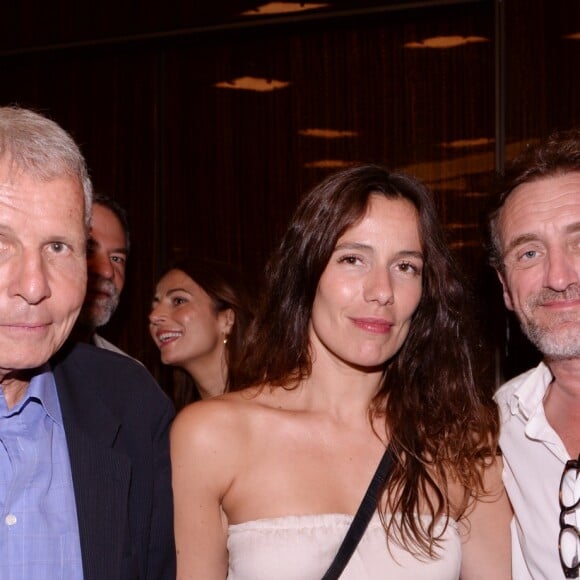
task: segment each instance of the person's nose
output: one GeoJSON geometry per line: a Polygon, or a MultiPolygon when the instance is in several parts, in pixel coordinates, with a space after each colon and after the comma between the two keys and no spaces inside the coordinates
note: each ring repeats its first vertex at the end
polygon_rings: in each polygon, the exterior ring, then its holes
{"type": "Polygon", "coordinates": [[[92,274],[108,280],[112,280],[114,276],[114,267],[108,255],[104,252],[96,252],[87,258],[87,266],[89,274],[92,274]]]}
{"type": "Polygon", "coordinates": [[[385,267],[376,266],[371,269],[366,276],[364,284],[364,297],[367,302],[375,301],[381,305],[385,305],[393,302],[394,298],[393,287],[389,270],[385,267]]]}
{"type": "Polygon", "coordinates": [[[552,248],[548,255],[546,277],[546,286],[556,291],[564,291],[572,284],[577,284],[579,280],[580,257],[565,248],[552,248]]]}
{"type": "Polygon", "coordinates": [[[163,305],[159,304],[152,307],[148,317],[151,325],[158,325],[167,319],[166,311],[163,305]]]}
{"type": "Polygon", "coordinates": [[[51,296],[51,292],[46,264],[41,253],[33,251],[24,251],[14,262],[13,274],[9,286],[9,291],[12,296],[19,296],[31,305],[38,304],[47,298],[51,296]]]}

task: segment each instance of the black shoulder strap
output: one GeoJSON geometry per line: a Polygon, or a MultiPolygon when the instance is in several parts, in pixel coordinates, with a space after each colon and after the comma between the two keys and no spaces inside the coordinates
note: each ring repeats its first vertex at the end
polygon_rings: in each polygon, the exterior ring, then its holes
{"type": "Polygon", "coordinates": [[[389,476],[393,460],[393,453],[390,445],[386,450],[379,464],[371,482],[336,555],[333,561],[321,580],[338,580],[362,537],[377,507],[377,495],[382,486],[389,476]]]}

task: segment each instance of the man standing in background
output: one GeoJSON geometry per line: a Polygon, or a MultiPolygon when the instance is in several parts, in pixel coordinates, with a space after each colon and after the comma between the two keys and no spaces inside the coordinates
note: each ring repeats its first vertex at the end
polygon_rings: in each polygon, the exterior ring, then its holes
{"type": "Polygon", "coordinates": [[[125,210],[114,199],[97,193],[93,200],[91,226],[87,248],[87,291],[84,303],[73,333],[75,339],[93,344],[99,347],[123,354],[127,354],[95,332],[107,324],[118,306],[125,281],[126,267],[130,246],[129,226],[125,210]]]}

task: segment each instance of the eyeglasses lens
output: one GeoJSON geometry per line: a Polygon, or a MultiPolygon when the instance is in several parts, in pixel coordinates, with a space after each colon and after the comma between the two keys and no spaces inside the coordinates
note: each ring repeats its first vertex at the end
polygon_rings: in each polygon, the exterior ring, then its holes
{"type": "Polygon", "coordinates": [[[566,509],[574,508],[580,499],[580,480],[577,469],[567,469],[563,476],[563,478],[560,492],[561,505],[566,509]]]}
{"type": "Polygon", "coordinates": [[[569,568],[573,568],[577,566],[580,558],[580,548],[578,535],[575,527],[567,527],[562,530],[560,536],[560,552],[563,563],[569,568]]]}
{"type": "Polygon", "coordinates": [[[568,462],[562,477],[560,489],[560,498],[561,510],[560,519],[559,552],[566,578],[579,578],[580,545],[580,540],[577,517],[575,512],[580,506],[580,482],[578,464],[575,460],[574,462],[568,462]]]}

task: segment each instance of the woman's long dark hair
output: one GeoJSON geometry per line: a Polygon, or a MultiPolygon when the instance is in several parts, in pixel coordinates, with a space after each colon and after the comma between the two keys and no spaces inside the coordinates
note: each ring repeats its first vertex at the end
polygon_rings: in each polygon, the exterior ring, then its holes
{"type": "Polygon", "coordinates": [[[315,295],[320,278],[341,235],[364,215],[371,195],[408,200],[417,210],[424,257],[423,292],[406,340],[399,352],[385,364],[384,380],[369,410],[372,421],[385,415],[386,427],[398,459],[386,493],[387,511],[403,515],[383,522],[389,535],[415,551],[433,555],[438,542],[434,527],[441,516],[449,516],[450,505],[447,483],[452,480],[464,486],[465,498],[460,510],[465,509],[471,497],[483,493],[482,468],[496,452],[498,421],[494,403],[475,385],[470,339],[470,323],[466,310],[466,294],[444,239],[431,195],[421,183],[404,174],[392,173],[382,166],[363,165],[347,169],[329,177],[311,191],[300,204],[278,249],[271,258],[267,270],[264,298],[249,334],[239,368],[237,387],[271,385],[291,388],[310,375],[312,364],[308,330],[315,295]],[[415,516],[426,509],[432,517],[431,523],[415,516]]]}

